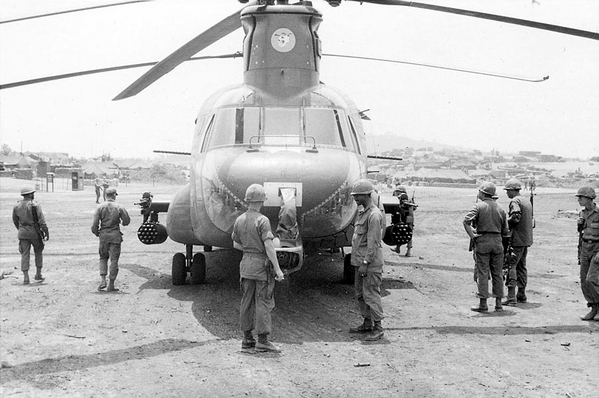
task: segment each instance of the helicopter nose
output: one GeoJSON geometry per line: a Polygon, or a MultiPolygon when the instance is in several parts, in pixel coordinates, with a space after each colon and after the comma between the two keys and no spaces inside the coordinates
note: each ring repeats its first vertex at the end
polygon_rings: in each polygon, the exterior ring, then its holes
{"type": "Polygon", "coordinates": [[[272,220],[277,218],[282,202],[282,189],[295,189],[295,204],[297,208],[298,221],[305,237],[322,234],[327,235],[337,232],[351,222],[357,206],[350,194],[351,185],[359,176],[359,164],[356,156],[347,151],[322,148],[317,151],[293,150],[274,150],[262,149],[256,152],[246,151],[235,154],[221,164],[218,171],[218,177],[236,197],[243,199],[248,186],[254,183],[264,185],[267,196],[262,212],[272,220]]]}

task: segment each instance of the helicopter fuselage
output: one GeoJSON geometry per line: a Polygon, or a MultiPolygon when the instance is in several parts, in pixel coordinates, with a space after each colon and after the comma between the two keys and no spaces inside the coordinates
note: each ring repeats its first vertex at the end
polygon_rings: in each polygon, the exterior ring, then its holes
{"type": "Polygon", "coordinates": [[[241,21],[246,34],[244,42],[244,83],[222,89],[211,96],[204,104],[198,115],[194,134],[190,183],[179,192],[171,203],[167,220],[167,230],[171,239],[182,243],[226,247],[232,247],[231,234],[235,220],[246,208],[243,195],[250,184],[259,183],[265,187],[267,195],[262,211],[270,220],[274,232],[281,221],[281,210],[285,205],[284,191],[291,190],[299,237],[303,243],[314,242],[321,247],[340,247],[352,244],[347,232],[356,214],[357,206],[350,193],[352,184],[367,173],[366,141],[359,111],[353,102],[344,94],[321,83],[319,79],[320,41],[316,32],[322,17],[315,8],[303,5],[286,6],[248,7],[241,13],[241,21]]]}

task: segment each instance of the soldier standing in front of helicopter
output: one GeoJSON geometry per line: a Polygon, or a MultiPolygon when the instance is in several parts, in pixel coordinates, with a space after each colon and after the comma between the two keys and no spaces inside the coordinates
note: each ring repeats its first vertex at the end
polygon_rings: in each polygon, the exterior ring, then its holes
{"type": "Polygon", "coordinates": [[[533,243],[533,209],[532,204],[529,199],[519,194],[522,187],[521,182],[516,179],[510,179],[505,184],[504,189],[510,201],[508,211],[508,224],[510,231],[510,245],[512,249],[513,255],[508,255],[508,272],[506,280],[506,285],[508,288],[508,295],[506,300],[503,304],[512,306],[517,304],[518,302],[523,303],[527,301],[525,290],[527,286],[527,266],[526,262],[528,249],[533,243]],[[516,296],[516,286],[518,291],[516,296]]]}
{"type": "Polygon", "coordinates": [[[22,200],[13,208],[12,217],[13,222],[18,231],[19,247],[19,251],[21,255],[21,267],[24,277],[23,284],[29,284],[30,252],[32,246],[34,250],[36,271],[34,280],[41,283],[44,279],[42,275],[44,240],[49,240],[49,233],[41,207],[34,200],[35,189],[28,187],[22,187],[21,192],[22,200]]]}
{"type": "Polygon", "coordinates": [[[242,349],[255,349],[262,352],[281,352],[267,339],[272,329],[271,313],[275,306],[274,296],[275,282],[284,280],[284,274],[280,268],[273,243],[274,236],[272,232],[269,219],[259,212],[266,198],[265,190],[261,184],[252,184],[246,189],[245,201],[248,205],[248,211],[239,216],[234,223],[232,237],[234,248],[243,251],[243,255],[240,265],[240,286],[242,294],[240,309],[240,323],[244,336],[242,342],[242,349]],[[253,335],[254,328],[259,337],[257,343],[253,335]]]}
{"type": "Polygon", "coordinates": [[[577,193],[578,201],[579,205],[584,207],[580,212],[578,220],[579,244],[579,256],[581,288],[584,296],[587,302],[587,306],[591,308],[590,312],[580,319],[587,321],[595,320],[599,311],[599,208],[594,201],[596,197],[596,193],[594,188],[590,186],[582,186],[577,193]]]}
{"type": "Polygon", "coordinates": [[[381,323],[384,316],[380,292],[382,281],[383,264],[382,233],[384,226],[384,218],[379,208],[373,203],[371,195],[374,190],[372,183],[366,179],[362,179],[353,184],[351,193],[356,203],[362,206],[354,226],[354,233],[352,239],[351,263],[356,269],[354,282],[355,294],[360,312],[364,319],[362,324],[356,327],[350,328],[350,333],[371,333],[366,337],[366,341],[376,341],[384,336],[384,331],[381,323]]]}
{"type": "Polygon", "coordinates": [[[465,216],[463,222],[464,228],[474,244],[474,252],[476,267],[476,278],[478,289],[479,305],[470,309],[476,312],[488,312],[487,300],[489,296],[488,280],[490,274],[492,281],[492,290],[496,300],[495,311],[503,311],[502,300],[504,294],[502,272],[504,256],[503,238],[507,238],[509,234],[506,212],[495,202],[496,186],[490,182],[482,182],[477,196],[478,200],[470,211],[465,216]],[[471,226],[476,224],[476,230],[471,226]]]}

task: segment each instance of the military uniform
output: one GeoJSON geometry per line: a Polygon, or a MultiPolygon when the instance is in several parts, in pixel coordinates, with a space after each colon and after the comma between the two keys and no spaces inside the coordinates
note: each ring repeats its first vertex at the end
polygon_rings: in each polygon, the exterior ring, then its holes
{"type": "Polygon", "coordinates": [[[527,299],[525,292],[527,285],[527,257],[528,249],[533,243],[533,208],[529,199],[519,194],[521,187],[520,181],[514,180],[509,180],[504,188],[511,197],[508,209],[508,224],[510,231],[510,244],[513,252],[507,258],[508,266],[508,271],[506,280],[506,284],[509,292],[506,304],[513,304],[517,301],[526,303],[527,299]],[[517,298],[515,295],[515,287],[519,288],[517,298]]]}
{"type": "MultiPolygon", "coordinates": [[[[107,189],[105,192],[107,196],[107,201],[102,203],[95,211],[91,230],[93,234],[99,237],[99,267],[100,275],[105,279],[107,273],[112,286],[119,272],[118,263],[121,252],[122,234],[120,230],[120,224],[127,226],[130,222],[130,217],[126,209],[120,204],[114,201],[117,194],[115,189],[107,189]],[[108,260],[110,260],[110,270],[108,270],[108,260]]],[[[100,290],[106,287],[104,281],[99,288],[100,290]]]]}
{"type": "Polygon", "coordinates": [[[367,180],[358,180],[354,185],[352,193],[357,203],[365,207],[360,211],[354,226],[354,232],[352,240],[351,264],[356,267],[354,283],[355,297],[361,314],[364,319],[363,325],[350,329],[350,333],[360,333],[373,332],[366,340],[376,340],[381,338],[384,334],[381,322],[384,316],[380,293],[382,282],[383,265],[384,261],[382,249],[382,232],[384,228],[384,217],[381,211],[370,199],[370,194],[374,190],[371,183],[367,180]]]}
{"type": "Polygon", "coordinates": [[[488,286],[489,274],[491,278],[493,294],[497,301],[496,310],[501,310],[501,299],[504,295],[502,272],[504,256],[503,237],[507,237],[509,233],[506,213],[497,203],[494,198],[495,192],[495,186],[490,183],[484,183],[479,190],[479,200],[465,216],[463,222],[469,229],[474,224],[476,228],[474,239],[474,252],[476,271],[475,275],[478,289],[477,295],[481,301],[481,305],[471,310],[478,311],[487,311],[486,300],[490,297],[488,286]]]}
{"type": "Polygon", "coordinates": [[[271,313],[275,306],[274,296],[275,280],[270,271],[270,265],[263,242],[268,239],[274,238],[268,218],[256,210],[250,209],[236,219],[231,238],[243,246],[243,257],[240,263],[240,285],[242,296],[240,311],[240,322],[242,331],[249,332],[255,329],[258,335],[267,335],[271,333],[272,329],[271,313]]]}
{"type": "MultiPolygon", "coordinates": [[[[591,203],[580,211],[578,225],[579,225],[580,241],[579,251],[580,273],[581,288],[588,307],[592,308],[591,312],[581,319],[586,320],[591,320],[595,318],[599,309],[599,208],[596,203],[591,203]]],[[[594,190],[584,187],[579,190],[578,197],[583,196],[591,200],[596,197],[594,190]]]]}
{"type": "MultiPolygon", "coordinates": [[[[36,212],[40,229],[41,229],[47,238],[48,234],[48,229],[41,206],[28,197],[24,197],[13,209],[12,216],[13,223],[18,230],[19,248],[19,252],[21,255],[21,270],[28,273],[30,266],[30,251],[32,246],[34,250],[35,262],[37,273],[39,275],[43,266],[43,256],[42,252],[44,248],[44,243],[36,231],[34,224],[33,212],[36,212]]],[[[30,193],[34,192],[32,189],[30,193]]]]}

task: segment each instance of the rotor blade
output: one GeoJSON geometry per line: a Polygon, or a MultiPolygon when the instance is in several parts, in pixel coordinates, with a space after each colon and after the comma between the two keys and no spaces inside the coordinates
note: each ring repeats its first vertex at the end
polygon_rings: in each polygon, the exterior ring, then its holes
{"type": "MultiPolygon", "coordinates": [[[[113,101],[124,99],[136,95],[150,85],[198,52],[226,36],[241,27],[240,14],[242,10],[238,10],[218,23],[194,38],[164,59],[143,75],[114,98],[113,101]]],[[[252,5],[256,2],[252,2],[247,5],[252,5]]]]}
{"type": "Polygon", "coordinates": [[[548,80],[549,76],[538,79],[504,75],[494,73],[462,69],[428,64],[405,61],[378,58],[357,56],[334,54],[329,54],[323,53],[323,56],[365,60],[372,61],[404,64],[432,68],[448,70],[453,71],[487,76],[521,81],[530,82],[542,82],[548,80]]]}
{"type": "Polygon", "coordinates": [[[133,0],[131,1],[102,5],[82,8],[56,12],[38,15],[20,18],[10,20],[0,21],[0,25],[1,24],[16,22],[32,19],[40,18],[50,16],[76,12],[102,8],[123,5],[153,1],[151,0],[133,0]]]}
{"type": "Polygon", "coordinates": [[[346,0],[349,1],[358,1],[361,3],[369,3],[385,5],[389,5],[406,6],[461,15],[490,20],[528,27],[544,30],[591,39],[595,40],[599,40],[599,33],[595,32],[582,30],[550,24],[492,14],[462,9],[434,5],[400,0],[346,0]]]}
{"type": "MultiPolygon", "coordinates": [[[[157,65],[159,61],[150,62],[117,66],[69,73],[50,76],[26,80],[3,84],[0,84],[0,90],[23,86],[70,78],[101,73],[137,68],[157,65]]],[[[210,56],[191,57],[186,61],[191,61],[211,59],[216,59],[235,58],[243,56],[239,51],[233,54],[229,54],[210,56]]]]}

